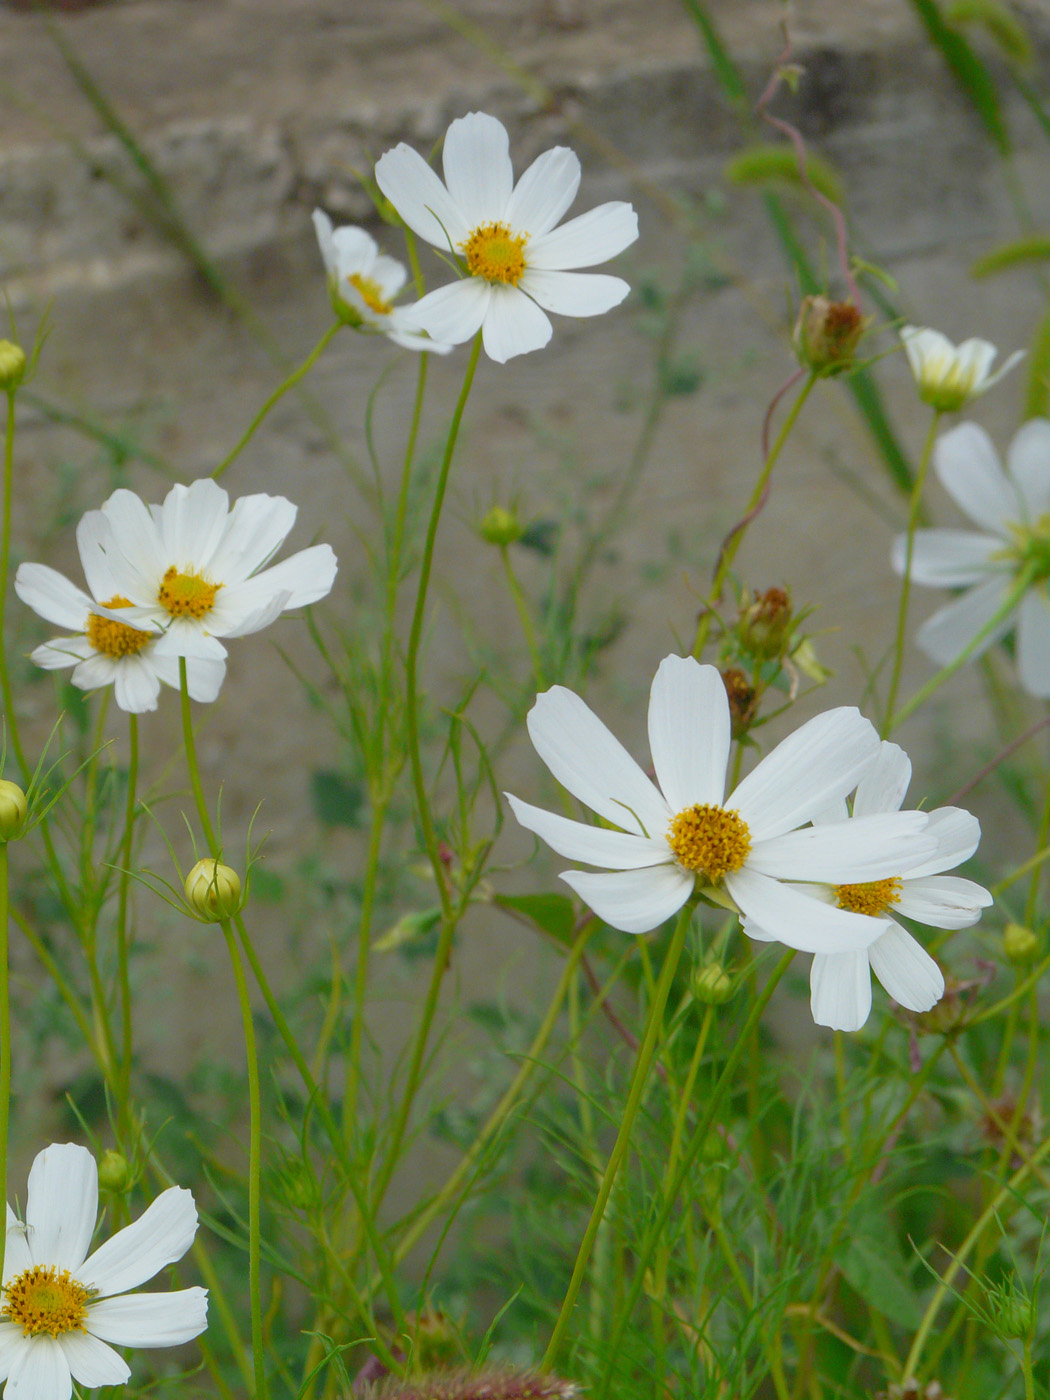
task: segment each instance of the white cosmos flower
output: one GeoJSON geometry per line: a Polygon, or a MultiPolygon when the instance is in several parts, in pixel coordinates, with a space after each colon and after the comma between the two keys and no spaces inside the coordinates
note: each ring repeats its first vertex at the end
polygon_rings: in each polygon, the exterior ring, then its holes
{"type": "MultiPolygon", "coordinates": [[[[1021,684],[1032,696],[1050,698],[1050,420],[1033,418],[1020,429],[1010,444],[1005,472],[987,433],[975,424],[961,424],[937,440],[934,455],[935,469],[942,484],[978,530],[936,528],[916,530],[910,577],[918,584],[966,590],[926,620],[915,635],[918,645],[940,666],[951,662],[996,615],[1023,569],[1035,569],[1033,581],[1016,606],[973,651],[975,658],[1013,629],[1017,629],[1016,662],[1021,684]]],[[[906,559],[906,536],[894,540],[892,559],[894,570],[903,575],[906,559]]]]}
{"type": "Polygon", "coordinates": [[[380,252],[374,239],[363,229],[351,225],[334,229],[329,216],[317,208],[312,217],[327,275],[333,308],[338,317],[355,328],[365,327],[382,333],[399,346],[413,350],[449,353],[451,345],[435,341],[410,320],[407,309],[393,304],[406,281],[406,270],[400,262],[380,252]]]}
{"type": "MultiPolygon", "coordinates": [[[[14,588],[20,599],[46,620],[73,632],[37,647],[31,654],[31,661],[47,670],[73,667],[71,680],[79,689],[92,690],[112,683],[117,705],[126,712],[139,713],[156,710],[161,682],[179,688],[178,657],[158,654],[158,635],[115,620],[131,603],[123,596],[110,568],[109,526],[101,511],[95,510],[82,517],[77,530],[78,545],[90,596],[51,567],[36,563],[22,563],[16,574],[14,588]]],[[[187,664],[187,680],[190,696],[201,703],[216,700],[225,675],[225,661],[196,658],[187,664]]]]}
{"type": "MultiPolygon", "coordinates": [[[[866,1021],[871,1007],[871,970],[894,1000],[911,1011],[922,1012],[931,1009],[945,992],[941,968],[893,917],[894,913],[937,928],[958,929],[977,923],[981,910],[993,902],[988,890],[969,880],[943,874],[971,857],[980,839],[980,824],[969,812],[951,807],[931,811],[925,834],[938,842],[933,855],[903,862],[893,876],[873,881],[835,886],[828,884],[793,887],[820,903],[850,909],[866,917],[889,920],[889,928],[865,949],[815,955],[811,969],[811,1007],[815,1023],[844,1031],[858,1031],[866,1021]]],[[[897,745],[883,741],[877,760],[858,783],[848,824],[874,815],[899,812],[911,778],[911,761],[897,745]]],[[[816,817],[817,822],[843,822],[850,815],[842,801],[816,817]]],[[[745,932],[759,940],[768,936],[757,925],[745,920],[745,932]]]]}
{"type": "Polygon", "coordinates": [[[890,923],[816,902],[783,882],[802,880],[842,883],[886,878],[916,855],[933,855],[937,843],[925,836],[925,813],[878,815],[830,826],[802,829],[815,815],[850,792],[878,754],[880,740],[871,724],[854,708],[833,709],[805,723],[762,760],[728,798],[724,794],[731,740],[729,704],[717,668],[674,655],[664,658],[652,683],[647,726],[658,788],[577,695],[559,686],[540,695],[528,717],[529,732],[537,751],[559,783],[618,830],[588,825],[558,816],[507,795],[518,821],[566,858],[606,867],[608,873],[569,871],[561,876],[606,924],[633,934],[651,930],[676,913],[696,890],[710,890],[787,945],[803,951],[829,953],[864,949],[890,928],[890,923]]]}
{"type": "Polygon", "coordinates": [[[1025,351],[1017,351],[1009,357],[995,374],[989,373],[998,350],[993,344],[978,338],[969,339],[956,346],[945,336],[936,330],[908,325],[902,327],[899,333],[922,400],[940,411],[957,411],[992,387],[1023,357],[1025,351]]]}
{"type": "Polygon", "coordinates": [[[2,1305],[0,1312],[0,1379],[5,1379],[4,1400],[70,1400],[73,1380],[85,1388],[124,1384],[130,1377],[129,1367],[111,1345],[155,1348],[181,1344],[199,1335],[206,1327],[207,1291],[199,1287],[173,1292],[125,1295],[186,1254],[198,1226],[192,1193],[178,1186],[164,1190],[140,1217],[88,1255],[98,1210],[98,1180],[95,1160],[85,1148],[72,1144],[53,1144],[37,1155],[30,1171],[24,1224],[19,1222],[8,1205],[2,1305]]]}
{"type": "Polygon", "coordinates": [[[545,346],[553,333],[546,311],[577,317],[599,315],[620,304],[630,289],[621,278],[567,270],[598,265],[619,254],[638,237],[637,217],[631,205],[621,202],[606,203],[557,227],[576,196],[581,176],[580,161],[569,148],[555,147],[538,156],[515,184],[506,129],[497,119],[477,111],[451,123],[443,146],[444,183],[417,152],[403,142],[382,156],[375,168],[376,182],[407,225],[422,238],[460,260],[467,274],[460,280],[429,293],[411,308],[411,318],[439,341],[460,344],[482,330],[485,352],[498,363],[545,346]]]}
{"type": "Polygon", "coordinates": [[[106,615],[158,634],[154,655],[222,660],[227,651],[218,639],[249,635],[269,625],[284,611],[313,603],[329,594],[337,569],[336,557],[328,544],[311,547],[266,568],[295,523],[297,508],[286,499],[262,494],[240,497],[230,509],[227,493],[208,477],[188,485],[174,485],[161,506],[144,504],[131,490],[119,489],[101,507],[110,535],[95,546],[105,558],[118,593],[131,604],[118,613],[103,609],[106,615]]]}

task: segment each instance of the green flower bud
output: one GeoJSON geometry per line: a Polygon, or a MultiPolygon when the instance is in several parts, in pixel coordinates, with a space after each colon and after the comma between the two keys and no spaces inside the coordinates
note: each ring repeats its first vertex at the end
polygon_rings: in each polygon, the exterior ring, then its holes
{"type": "Polygon", "coordinates": [[[191,870],[185,879],[185,895],[191,909],[198,918],[205,922],[216,922],[230,917],[237,912],[241,905],[241,881],[234,870],[210,857],[201,860],[191,870]]]}
{"type": "Polygon", "coordinates": [[[131,1184],[131,1173],[128,1161],[121,1153],[113,1149],[108,1149],[98,1161],[98,1183],[101,1190],[116,1194],[124,1194],[131,1184]]]}
{"type": "Polygon", "coordinates": [[[990,1292],[989,1297],[994,1327],[1004,1339],[1020,1339],[1029,1335],[1033,1328],[1035,1317],[1032,1301],[1022,1287],[1011,1277],[990,1292]]]}
{"type": "Polygon", "coordinates": [[[0,342],[0,389],[8,391],[17,387],[22,381],[25,375],[27,363],[25,353],[19,346],[3,338],[0,342]]]}
{"type": "Polygon", "coordinates": [[[22,788],[13,782],[6,780],[0,780],[0,842],[6,842],[18,835],[26,817],[27,811],[27,798],[22,788]]]}
{"type": "Polygon", "coordinates": [[[733,980],[720,963],[710,963],[698,971],[692,982],[692,992],[696,1000],[707,1005],[721,1005],[729,1000],[733,992],[733,980]]]}
{"type": "Polygon", "coordinates": [[[1027,927],[1012,921],[1007,926],[1003,935],[1003,951],[1007,961],[1016,966],[1027,966],[1036,960],[1040,947],[1040,941],[1036,933],[1027,927]]]}
{"type": "Polygon", "coordinates": [[[524,533],[524,528],[514,512],[503,507],[494,505],[478,523],[477,528],[479,534],[484,541],[501,547],[505,547],[519,540],[524,533]]]}

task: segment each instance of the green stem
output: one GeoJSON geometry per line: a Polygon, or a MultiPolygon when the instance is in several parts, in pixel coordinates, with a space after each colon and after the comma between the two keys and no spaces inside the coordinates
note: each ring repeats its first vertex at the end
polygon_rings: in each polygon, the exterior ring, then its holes
{"type": "Polygon", "coordinates": [[[935,409],[927,432],[919,465],[911,491],[907,527],[905,562],[899,603],[892,672],[885,710],[887,721],[894,713],[902,672],[910,594],[915,535],[920,517],[924,487],[942,411],[935,409]]]}
{"type": "MultiPolygon", "coordinates": [[[[8,847],[7,841],[0,843],[0,1183],[1,1199],[7,1202],[7,1161],[11,1082],[11,1033],[9,988],[8,847]]],[[[2,1277],[6,1238],[6,1229],[0,1243],[0,1277],[2,1277]]]]}
{"type": "Polygon", "coordinates": [[[680,959],[696,902],[691,898],[680,912],[650,1007],[645,1035],[636,1061],[623,1116],[577,1256],[571,1279],[549,1342],[540,1365],[541,1373],[552,1368],[570,1322],[596,1237],[619,1169],[630,1145],[631,1135],[663,1028],[663,1014],[674,976],[680,959]]]}
{"type": "Polygon", "coordinates": [[[129,763],[124,835],[121,854],[121,867],[118,892],[117,933],[118,959],[118,975],[121,1011],[121,1046],[119,1092],[120,1115],[126,1115],[132,1067],[133,1047],[132,1011],[129,972],[128,910],[139,759],[138,715],[129,712],[129,763]]]}
{"type": "Polygon", "coordinates": [[[1022,1369],[1025,1392],[1025,1400],[1035,1400],[1035,1393],[1032,1357],[1032,1334],[1030,1330],[1022,1340],[1022,1369]]]}
{"type": "Polygon", "coordinates": [[[7,390],[7,407],[4,448],[2,522],[0,529],[0,695],[2,699],[6,734],[10,735],[24,783],[31,777],[31,769],[27,763],[16,724],[6,653],[6,602],[9,578],[12,513],[16,389],[7,390]]]}
{"type": "Polygon", "coordinates": [[[417,593],[406,656],[406,727],[412,779],[423,841],[435,878],[442,909],[442,923],[430,981],[409,1064],[405,1088],[395,1118],[387,1154],[376,1184],[374,1202],[377,1210],[397,1164],[410,1113],[421,1076],[423,1061],[454,934],[455,919],[426,790],[419,730],[418,665],[435,542],[456,442],[483,342],[480,330],[474,340],[459,398],[455,406],[441,465],[423,549],[417,593]]]}
{"type": "MultiPolygon", "coordinates": [[[[811,373],[805,381],[789,411],[772,446],[746,505],[742,520],[747,523],[752,513],[758,506],[766,489],[773,469],[785,444],[818,377],[811,373]]],[[[713,579],[708,600],[713,605],[718,599],[730,569],[746,533],[746,524],[741,524],[724,544],[713,579]]],[[[709,607],[701,616],[692,652],[693,657],[701,656],[711,625],[712,613],[709,607]]]]}
{"type": "Polygon", "coordinates": [[[1031,563],[1019,574],[1003,602],[992,617],[956,657],[925,683],[897,713],[889,716],[884,727],[884,737],[888,737],[901,723],[908,718],[969,660],[979,646],[1003,621],[1012,612],[1031,585],[1039,565],[1031,563]]]}
{"type": "Polygon", "coordinates": [[[429,356],[425,352],[420,354],[413,410],[405,452],[394,525],[393,539],[390,550],[388,587],[390,591],[388,606],[391,622],[393,618],[393,599],[400,574],[412,470],[424,399],[429,356]]]}
{"type": "Polygon", "coordinates": [[[282,397],[302,380],[319,358],[342,325],[337,319],[326,331],[318,343],[303,362],[271,393],[236,444],[211,474],[214,481],[219,479],[247,444],[270,411],[282,397]]]}
{"type": "Polygon", "coordinates": [[[606,1368],[603,1379],[602,1400],[608,1395],[624,1333],[637,1305],[645,1280],[649,1260],[663,1234],[673,1210],[681,1207],[681,1195],[687,1174],[706,1140],[741,1059],[748,1047],[752,1033],[774,992],[794,957],[794,950],[788,949],[781,958],[755,1002],[714,1087],[706,1101],[706,1111],[697,1124],[666,1192],[662,1194],[662,1204],[658,1214],[651,1223],[633,1259],[633,1277],[606,1355],[606,1368]]]}
{"type": "Polygon", "coordinates": [[[500,545],[500,552],[510,592],[517,611],[531,660],[537,689],[542,690],[546,688],[543,666],[532,619],[527,602],[510,560],[508,546],[500,545]]]}

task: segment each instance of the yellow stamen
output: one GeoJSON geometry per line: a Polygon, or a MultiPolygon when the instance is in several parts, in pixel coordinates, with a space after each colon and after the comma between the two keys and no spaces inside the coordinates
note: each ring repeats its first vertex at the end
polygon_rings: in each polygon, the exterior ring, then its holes
{"type": "Polygon", "coordinates": [[[80,1283],[66,1270],[47,1265],[37,1265],[26,1270],[7,1283],[3,1289],[4,1304],[0,1311],[0,1316],[21,1326],[24,1336],[46,1334],[54,1338],[71,1331],[84,1331],[88,1304],[95,1295],[95,1291],[80,1283]]]}
{"type": "Polygon", "coordinates": [[[469,272],[490,282],[517,285],[526,271],[524,249],[529,237],[527,233],[515,234],[508,225],[499,222],[478,226],[460,246],[465,258],[469,272]]]}
{"type": "Polygon", "coordinates": [[[357,291],[368,308],[378,315],[385,316],[390,314],[393,309],[392,305],[384,298],[381,287],[375,280],[365,277],[358,273],[348,275],[347,280],[357,291]]]}
{"type": "MultiPolygon", "coordinates": [[[[86,629],[87,638],[96,651],[114,658],[138,654],[151,639],[151,634],[92,612],[88,618],[86,629]]],[[[113,610],[132,606],[131,601],[118,594],[109,600],[104,601],[102,605],[113,610]]]]}
{"type": "Polygon", "coordinates": [[[223,585],[211,582],[199,575],[191,572],[181,574],[173,565],[165,572],[158,594],[158,602],[174,617],[190,616],[197,619],[204,617],[213,608],[216,595],[223,585]]]}
{"type": "Polygon", "coordinates": [[[749,828],[737,812],[709,804],[695,804],[675,815],[665,837],[679,864],[686,869],[703,876],[714,885],[726,874],[740,870],[752,848],[749,828]]]}
{"type": "Polygon", "coordinates": [[[903,882],[901,876],[866,883],[838,886],[835,891],[837,902],[839,908],[877,918],[888,908],[892,907],[901,893],[903,882]]]}

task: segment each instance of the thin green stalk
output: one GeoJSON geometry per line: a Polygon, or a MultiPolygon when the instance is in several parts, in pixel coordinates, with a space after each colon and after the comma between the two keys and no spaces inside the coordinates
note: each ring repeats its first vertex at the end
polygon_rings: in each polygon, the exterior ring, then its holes
{"type": "MultiPolygon", "coordinates": [[[[242,1020],[249,1090],[249,1158],[248,1175],[249,1197],[249,1288],[254,1376],[254,1400],[266,1400],[268,1389],[266,1373],[261,1293],[261,1185],[262,1111],[257,1047],[251,1007],[244,970],[230,920],[220,920],[231,963],[242,1020]]],[[[204,797],[197,758],[188,686],[186,657],[179,658],[181,713],[186,764],[200,820],[212,855],[217,860],[221,853],[204,797]]]]}
{"type": "Polygon", "coordinates": [[[345,1081],[343,1120],[346,1134],[357,1119],[357,1110],[372,923],[386,809],[385,803],[373,805],[358,930],[350,1052],[345,1081]]]}
{"type": "Polygon", "coordinates": [[[521,624],[522,630],[530,655],[537,689],[542,690],[546,688],[543,664],[538,645],[534,626],[528,604],[512,566],[507,545],[503,543],[500,547],[500,553],[510,592],[521,624]]]}
{"type": "Polygon", "coordinates": [[[132,1068],[133,1050],[132,1008],[129,973],[128,908],[139,761],[138,715],[129,712],[129,763],[124,836],[121,853],[121,867],[118,890],[117,933],[118,970],[121,1016],[121,1046],[119,1092],[121,1115],[126,1113],[132,1068]]]}
{"type": "Polygon", "coordinates": [[[415,450],[421,421],[422,407],[424,399],[429,355],[425,352],[420,354],[414,403],[405,452],[388,565],[389,572],[388,587],[391,593],[387,601],[391,623],[393,619],[393,603],[400,571],[407,517],[407,508],[415,450]]]}
{"type": "Polygon", "coordinates": [[[952,676],[968,661],[983,641],[998,628],[1018,604],[1031,585],[1039,565],[1033,561],[1016,578],[1013,586],[993,616],[951,662],[946,665],[924,684],[898,712],[888,717],[884,729],[884,738],[888,736],[918,709],[952,676]]]}
{"type": "MultiPolygon", "coordinates": [[[[815,374],[810,372],[787,414],[767,457],[746,505],[741,524],[725,542],[717,565],[709,595],[711,606],[717,602],[730,569],[746,533],[746,524],[762,500],[772,472],[782,450],[817,379],[815,374]]],[[[703,611],[692,650],[693,657],[701,656],[711,626],[712,612],[709,608],[703,611]]]]}
{"type": "Polygon", "coordinates": [[[697,1124],[666,1192],[662,1194],[662,1204],[633,1257],[633,1276],[606,1354],[606,1366],[600,1398],[604,1400],[608,1395],[624,1334],[636,1307],[645,1282],[649,1261],[668,1224],[673,1210],[681,1205],[681,1194],[687,1174],[706,1140],[741,1059],[747,1048],[753,1031],[780,981],[787,971],[795,952],[788,949],[781,958],[754,1004],[717,1081],[706,1101],[706,1110],[697,1124]]]}
{"type": "Polygon", "coordinates": [[[1032,1357],[1032,1333],[1030,1329],[1022,1339],[1022,1369],[1025,1391],[1025,1400],[1035,1400],[1035,1393],[1032,1357]]]}
{"type": "Polygon", "coordinates": [[[270,395],[256,414],[239,440],[211,474],[214,481],[219,479],[248,443],[271,410],[282,397],[299,383],[314,365],[342,325],[341,321],[337,320],[332,323],[307,357],[270,395]]]}
{"type": "Polygon", "coordinates": [[[12,512],[16,388],[9,388],[6,393],[7,405],[4,447],[2,521],[0,528],[0,694],[2,698],[6,732],[11,738],[24,783],[30,778],[32,771],[26,760],[16,722],[6,652],[6,605],[9,577],[12,512]]]}
{"type": "MultiPolygon", "coordinates": [[[[1038,863],[1033,866],[1025,906],[1023,923],[1031,927],[1036,916],[1042,875],[1042,864],[1038,863]]],[[[1050,782],[1048,782],[1035,845],[1037,852],[1046,846],[1050,835],[1050,782]]]]}
{"type": "Polygon", "coordinates": [[[631,1135],[663,1028],[663,1013],[685,942],[696,901],[690,899],[680,912],[649,1010],[645,1035],[637,1057],[622,1120],[577,1256],[571,1279],[549,1342],[540,1365],[541,1372],[552,1368],[568,1328],[588,1264],[592,1248],[601,1223],[620,1167],[630,1145],[631,1135]]]}
{"type": "Polygon", "coordinates": [[[435,878],[442,909],[442,923],[431,978],[411,1054],[405,1087],[394,1121],[387,1153],[376,1184],[374,1202],[377,1210],[397,1164],[408,1120],[422,1073],[424,1057],[455,930],[455,919],[428,799],[422,761],[419,720],[418,665],[435,542],[456,442],[483,342],[480,330],[474,341],[460,394],[455,407],[441,465],[423,549],[417,593],[406,655],[406,733],[414,791],[423,841],[435,878]]]}
{"type": "MultiPolygon", "coordinates": [[[[7,1202],[7,1163],[11,1083],[11,1036],[9,978],[9,923],[8,910],[9,894],[8,843],[4,840],[0,845],[0,1183],[1,1199],[7,1202]]],[[[6,1229],[0,1243],[0,1276],[2,1278],[6,1239],[6,1229]]]]}
{"type": "Polygon", "coordinates": [[[905,646],[915,536],[922,508],[922,497],[937,431],[943,412],[936,408],[932,415],[911,493],[908,514],[904,569],[901,587],[894,650],[893,666],[885,710],[887,721],[893,716],[900,684],[905,646]]]}

